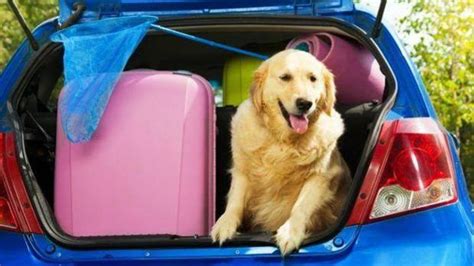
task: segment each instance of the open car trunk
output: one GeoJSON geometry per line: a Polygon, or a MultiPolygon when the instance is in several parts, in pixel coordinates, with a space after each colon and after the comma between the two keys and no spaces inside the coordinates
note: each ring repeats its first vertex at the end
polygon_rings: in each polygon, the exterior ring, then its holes
{"type": "MultiPolygon", "coordinates": [[[[337,224],[326,231],[309,238],[306,243],[326,240],[335,235],[346,223],[365,173],[383,118],[393,101],[396,89],[394,79],[389,67],[373,42],[360,30],[335,20],[318,18],[246,17],[215,17],[210,19],[196,18],[161,20],[160,24],[216,41],[252,51],[270,55],[284,49],[292,38],[311,32],[328,32],[354,39],[370,50],[375,56],[386,79],[386,84],[383,102],[369,102],[352,106],[337,104],[336,108],[344,118],[346,130],[339,142],[339,148],[350,168],[354,181],[344,211],[337,224]]],[[[18,148],[26,157],[20,157],[21,167],[34,206],[46,233],[51,237],[65,246],[82,248],[113,247],[196,246],[212,244],[209,236],[172,236],[168,235],[148,236],[76,237],[65,234],[56,222],[52,207],[55,201],[54,196],[55,139],[57,122],[57,100],[60,90],[63,86],[63,47],[59,44],[51,43],[42,49],[42,53],[31,62],[30,67],[10,99],[12,119],[16,120],[19,126],[15,128],[18,148]]],[[[186,70],[200,75],[208,80],[222,79],[225,61],[233,55],[229,52],[157,32],[149,32],[127,64],[126,69],[186,70]]],[[[229,123],[236,107],[228,106],[217,106],[216,111],[217,116],[216,125],[218,132],[216,142],[216,218],[222,214],[225,208],[226,196],[230,183],[230,177],[227,170],[231,164],[229,123]]],[[[241,234],[227,244],[234,245],[254,245],[273,243],[271,234],[254,232],[241,234]]]]}

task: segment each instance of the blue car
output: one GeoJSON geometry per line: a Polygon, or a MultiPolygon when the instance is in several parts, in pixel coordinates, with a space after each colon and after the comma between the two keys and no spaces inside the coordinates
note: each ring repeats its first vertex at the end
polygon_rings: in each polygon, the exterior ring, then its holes
{"type": "MultiPolygon", "coordinates": [[[[37,26],[14,54],[0,77],[0,265],[247,265],[320,265],[324,264],[351,265],[473,265],[474,213],[458,153],[459,143],[440,123],[419,74],[395,33],[382,19],[386,0],[382,2],[378,13],[374,14],[354,4],[352,0],[264,0],[258,1],[190,0],[59,0],[60,15],[37,26]],[[141,14],[159,16],[159,24],[253,51],[283,49],[290,38],[312,31],[326,31],[348,36],[368,49],[377,60],[386,79],[384,100],[349,108],[338,107],[346,121],[347,132],[341,140],[341,150],[353,173],[353,184],[343,213],[336,224],[320,234],[310,236],[298,250],[289,255],[282,257],[271,236],[265,233],[243,233],[221,247],[213,243],[209,236],[154,236],[74,237],[63,232],[54,218],[54,138],[56,123],[56,100],[63,78],[63,48],[61,44],[51,42],[49,37],[59,29],[75,24],[111,17],[141,14]]],[[[199,44],[180,41],[171,36],[149,32],[125,68],[162,68],[175,69],[184,66],[197,73],[205,68],[209,78],[216,75],[213,66],[220,67],[229,53],[204,47],[199,44]]],[[[218,179],[217,198],[224,203],[225,187],[229,184],[218,179]]],[[[217,124],[227,119],[223,106],[221,111],[217,110],[217,124]]],[[[217,147],[218,167],[221,153],[217,147]]]]}

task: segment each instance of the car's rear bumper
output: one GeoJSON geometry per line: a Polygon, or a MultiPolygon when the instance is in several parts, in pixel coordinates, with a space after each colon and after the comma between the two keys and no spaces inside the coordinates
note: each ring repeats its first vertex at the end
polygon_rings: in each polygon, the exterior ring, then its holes
{"type": "MultiPolygon", "coordinates": [[[[471,226],[465,218],[461,204],[457,203],[452,205],[365,225],[357,228],[358,234],[356,241],[349,247],[333,254],[293,254],[285,259],[285,265],[306,265],[314,263],[323,264],[352,265],[473,265],[473,254],[471,226]]],[[[214,264],[237,265],[281,265],[282,260],[278,253],[269,254],[268,250],[274,247],[261,248],[256,247],[189,249],[143,250],[112,250],[74,251],[51,245],[37,245],[38,239],[42,239],[43,244],[49,242],[45,236],[31,236],[9,232],[0,232],[0,265],[58,265],[64,263],[71,265],[96,265],[100,260],[100,265],[151,265],[158,262],[162,265],[209,265],[214,264]],[[190,253],[202,253],[194,258],[189,257],[190,253]]]]}

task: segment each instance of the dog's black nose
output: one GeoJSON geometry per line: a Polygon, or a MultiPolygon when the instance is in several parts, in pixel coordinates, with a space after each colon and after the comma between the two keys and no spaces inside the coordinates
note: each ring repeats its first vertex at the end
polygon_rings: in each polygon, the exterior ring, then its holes
{"type": "Polygon", "coordinates": [[[299,98],[297,99],[296,100],[296,106],[300,112],[304,113],[308,111],[311,107],[312,106],[312,102],[304,99],[303,98],[299,98]]]}

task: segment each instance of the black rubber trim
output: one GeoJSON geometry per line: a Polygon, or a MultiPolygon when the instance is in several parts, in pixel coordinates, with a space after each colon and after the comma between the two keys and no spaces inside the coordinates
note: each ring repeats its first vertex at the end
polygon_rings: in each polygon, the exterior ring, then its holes
{"type": "Polygon", "coordinates": [[[387,2],[387,0],[382,0],[379,6],[377,14],[374,25],[373,24],[373,29],[371,33],[371,37],[373,38],[377,38],[379,35],[382,28],[382,20],[385,10],[387,2]]]}
{"type": "MultiPolygon", "coordinates": [[[[16,141],[20,166],[28,192],[34,206],[38,218],[44,231],[52,241],[59,245],[73,249],[143,248],[164,247],[206,247],[215,246],[209,236],[184,237],[167,235],[126,236],[92,237],[74,237],[63,232],[57,223],[52,210],[43,195],[26,157],[22,126],[16,111],[21,96],[41,63],[43,58],[61,46],[54,43],[47,43],[29,63],[14,89],[8,103],[10,118],[15,126],[16,141]]],[[[171,27],[198,26],[250,25],[275,26],[281,25],[290,26],[303,26],[334,27],[347,33],[371,51],[378,62],[382,72],[386,77],[386,98],[382,104],[380,112],[369,135],[358,167],[355,173],[349,196],[343,210],[343,214],[335,225],[325,231],[308,238],[302,245],[320,243],[332,239],[345,225],[350,215],[372,155],[373,149],[377,141],[384,118],[393,105],[397,91],[397,84],[392,71],[385,58],[376,45],[373,39],[369,39],[366,32],[359,28],[344,21],[333,18],[281,16],[241,16],[226,16],[167,18],[160,19],[160,25],[171,27]]],[[[273,239],[270,234],[247,233],[237,236],[223,245],[228,246],[249,246],[274,245],[273,239]]]]}
{"type": "Polygon", "coordinates": [[[172,73],[178,75],[188,76],[192,76],[192,73],[186,70],[175,70],[177,71],[173,71],[172,73]]]}
{"type": "Polygon", "coordinates": [[[73,4],[73,13],[63,22],[59,28],[61,30],[71,26],[75,24],[82,16],[86,8],[85,4],[81,3],[82,2],[77,2],[73,4]]]}

